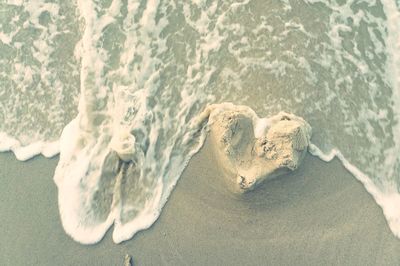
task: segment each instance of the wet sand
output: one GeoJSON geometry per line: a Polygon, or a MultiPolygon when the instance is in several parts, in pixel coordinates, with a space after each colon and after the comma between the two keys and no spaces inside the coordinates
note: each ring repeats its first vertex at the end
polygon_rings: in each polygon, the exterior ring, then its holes
{"type": "Polygon", "coordinates": [[[0,265],[123,265],[125,254],[131,254],[136,265],[400,265],[400,241],[391,234],[381,210],[359,182],[344,169],[337,160],[327,164],[314,157],[307,155],[302,166],[296,172],[268,182],[254,192],[241,197],[233,196],[226,188],[208,143],[190,162],[158,221],[148,230],[139,233],[131,240],[118,245],[112,243],[110,231],[98,245],[84,246],[75,242],[63,232],[58,214],[57,191],[52,176],[58,159],[46,159],[38,157],[23,163],[16,161],[11,153],[0,153],[0,216],[2,220],[0,228],[0,265]]]}

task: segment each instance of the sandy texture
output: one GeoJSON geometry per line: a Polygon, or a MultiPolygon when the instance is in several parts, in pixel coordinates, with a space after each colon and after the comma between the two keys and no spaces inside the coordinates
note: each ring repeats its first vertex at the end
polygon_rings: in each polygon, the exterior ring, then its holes
{"type": "Polygon", "coordinates": [[[124,265],[125,254],[131,254],[135,265],[366,265],[398,265],[400,261],[400,241],[391,234],[380,209],[357,181],[343,169],[337,161],[327,164],[313,157],[306,156],[304,163],[297,171],[268,182],[251,193],[235,196],[227,190],[208,144],[193,158],[166,206],[160,218],[151,229],[140,233],[132,240],[119,245],[113,244],[109,233],[97,246],[83,246],[74,242],[63,232],[58,214],[56,187],[51,179],[58,159],[36,158],[25,163],[15,161],[12,154],[0,154],[0,216],[2,220],[0,231],[0,265],[124,265]]]}
{"type": "Polygon", "coordinates": [[[310,141],[311,135],[311,128],[309,124],[299,117],[282,112],[273,117],[262,120],[257,117],[253,118],[250,111],[234,107],[224,111],[217,112],[216,116],[212,114],[210,129],[211,140],[221,166],[225,171],[225,175],[230,183],[234,191],[241,192],[245,192],[252,190],[263,182],[297,169],[303,159],[310,141]],[[259,136],[254,132],[254,128],[262,128],[259,136]]]}

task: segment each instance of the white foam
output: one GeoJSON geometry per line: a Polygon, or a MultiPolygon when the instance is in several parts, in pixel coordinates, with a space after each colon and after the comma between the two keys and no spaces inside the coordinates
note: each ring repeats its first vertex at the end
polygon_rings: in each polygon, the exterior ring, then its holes
{"type": "MultiPolygon", "coordinates": [[[[161,69],[170,62],[162,62],[160,58],[166,51],[166,39],[160,36],[168,23],[167,17],[157,17],[158,12],[165,14],[168,6],[157,1],[149,1],[143,6],[129,2],[127,8],[129,12],[122,22],[124,38],[120,56],[121,61],[114,69],[108,70],[111,53],[100,45],[107,28],[119,23],[117,19],[121,5],[118,0],[114,0],[110,7],[99,12],[99,8],[93,3],[86,1],[78,1],[79,10],[85,22],[85,30],[75,54],[82,59],[81,76],[81,94],[78,116],[65,128],[61,137],[61,154],[54,178],[59,190],[59,207],[64,230],[75,240],[84,244],[91,244],[101,240],[108,228],[114,223],[113,236],[114,242],[119,243],[130,238],[139,231],[150,227],[158,217],[172,190],[189,159],[202,145],[202,137],[190,137],[198,133],[199,127],[191,127],[189,114],[196,115],[194,104],[204,100],[202,95],[186,89],[182,89],[182,101],[173,103],[180,106],[171,107],[171,101],[163,102],[176,92],[160,86],[161,69]]],[[[204,74],[205,82],[210,79],[209,74],[204,74]]],[[[196,79],[204,77],[197,75],[196,79]]],[[[189,87],[190,83],[183,85],[189,87]]]]}
{"type": "Polygon", "coordinates": [[[53,157],[59,153],[59,141],[48,142],[40,141],[32,143],[28,145],[23,145],[16,139],[10,136],[3,132],[0,132],[0,152],[4,152],[9,151],[13,152],[17,160],[24,161],[28,160],[32,158],[37,155],[42,154],[44,157],[49,158],[53,157]]]}

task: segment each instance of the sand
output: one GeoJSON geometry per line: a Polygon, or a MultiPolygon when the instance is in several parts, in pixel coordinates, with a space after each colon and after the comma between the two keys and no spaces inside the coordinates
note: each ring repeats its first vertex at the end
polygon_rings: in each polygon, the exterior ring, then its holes
{"type": "Polygon", "coordinates": [[[235,196],[227,190],[208,143],[190,162],[158,221],[149,230],[141,232],[131,240],[118,245],[112,243],[110,231],[98,245],[84,246],[75,242],[63,232],[58,214],[56,186],[51,178],[58,159],[46,159],[38,157],[23,163],[16,161],[11,153],[0,153],[0,216],[2,220],[0,231],[0,265],[124,265],[125,254],[131,255],[134,265],[345,265],[400,265],[400,241],[391,234],[380,209],[358,181],[344,170],[337,160],[327,164],[314,157],[307,155],[301,167],[294,172],[268,182],[248,195],[235,196]]]}

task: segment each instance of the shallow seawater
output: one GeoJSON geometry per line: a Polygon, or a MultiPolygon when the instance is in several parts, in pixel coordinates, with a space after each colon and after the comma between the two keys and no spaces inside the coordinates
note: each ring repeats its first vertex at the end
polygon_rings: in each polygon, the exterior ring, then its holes
{"type": "Polygon", "coordinates": [[[40,153],[50,157],[60,151],[60,160],[54,178],[59,190],[60,213],[65,231],[81,243],[93,243],[99,241],[110,226],[114,223],[114,241],[119,242],[129,239],[138,231],[149,227],[156,219],[191,156],[201,147],[205,137],[205,126],[195,122],[198,115],[208,104],[226,102],[250,106],[261,116],[271,116],[280,111],[291,112],[305,118],[313,128],[313,142],[324,152],[339,151],[350,171],[360,179],[369,181],[367,188],[382,207],[394,233],[400,236],[400,213],[396,207],[400,202],[400,169],[398,155],[400,151],[399,119],[400,105],[400,18],[399,3],[393,0],[361,1],[276,0],[210,1],[203,0],[189,1],[125,1],[119,0],[87,1],[1,0],[0,12],[0,151],[12,150],[21,161],[40,153]]]}

